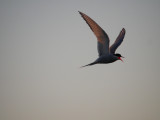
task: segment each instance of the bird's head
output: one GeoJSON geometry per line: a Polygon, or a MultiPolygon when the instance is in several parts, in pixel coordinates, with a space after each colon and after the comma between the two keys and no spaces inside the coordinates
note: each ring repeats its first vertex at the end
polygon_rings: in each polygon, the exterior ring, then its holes
{"type": "Polygon", "coordinates": [[[124,58],[124,57],[120,55],[122,54],[117,53],[115,54],[114,54],[117,58],[117,60],[121,60],[123,62],[122,58],[124,58]]]}

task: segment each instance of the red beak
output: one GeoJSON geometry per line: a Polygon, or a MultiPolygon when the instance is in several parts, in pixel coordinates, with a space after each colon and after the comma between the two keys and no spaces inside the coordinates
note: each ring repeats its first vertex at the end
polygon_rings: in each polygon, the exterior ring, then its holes
{"type": "Polygon", "coordinates": [[[122,57],[118,57],[123,63],[124,61],[120,58],[122,57]]]}

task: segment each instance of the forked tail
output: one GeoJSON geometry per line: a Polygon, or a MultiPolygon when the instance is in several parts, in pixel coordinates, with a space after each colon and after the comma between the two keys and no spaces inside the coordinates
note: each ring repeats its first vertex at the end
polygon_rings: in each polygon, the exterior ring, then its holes
{"type": "Polygon", "coordinates": [[[79,67],[82,68],[88,66],[90,66],[98,63],[96,62],[94,62],[89,64],[79,67]]]}

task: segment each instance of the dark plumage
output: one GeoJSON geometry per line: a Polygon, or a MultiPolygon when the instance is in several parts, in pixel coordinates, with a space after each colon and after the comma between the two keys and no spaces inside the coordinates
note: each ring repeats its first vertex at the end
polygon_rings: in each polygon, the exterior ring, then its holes
{"type": "Polygon", "coordinates": [[[115,41],[112,45],[113,46],[109,47],[109,43],[110,41],[108,36],[104,30],[93,20],[88,16],[85,14],[81,12],[79,12],[82,17],[86,22],[89,26],[97,38],[98,44],[98,48],[99,58],[93,62],[87,65],[81,67],[83,67],[88,66],[100,63],[104,63],[105,64],[115,62],[117,60],[121,60],[122,62],[121,56],[122,58],[121,54],[117,53],[115,54],[116,49],[117,49],[122,42],[124,38],[125,34],[125,29],[123,28],[115,41]]]}

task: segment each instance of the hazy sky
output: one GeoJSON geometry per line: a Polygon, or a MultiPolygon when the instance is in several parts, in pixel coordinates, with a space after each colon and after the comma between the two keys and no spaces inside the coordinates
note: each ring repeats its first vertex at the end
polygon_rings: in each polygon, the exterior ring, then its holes
{"type": "Polygon", "coordinates": [[[160,0],[69,0],[0,0],[0,120],[160,120],[160,52],[160,0]],[[79,67],[94,61],[98,57],[96,37],[79,14],[78,11],[82,11],[95,20],[106,32],[109,36],[112,44],[123,27],[126,29],[126,35],[122,44],[116,51],[124,56],[124,63],[120,61],[111,64],[97,65],[80,69],[79,67]]]}

